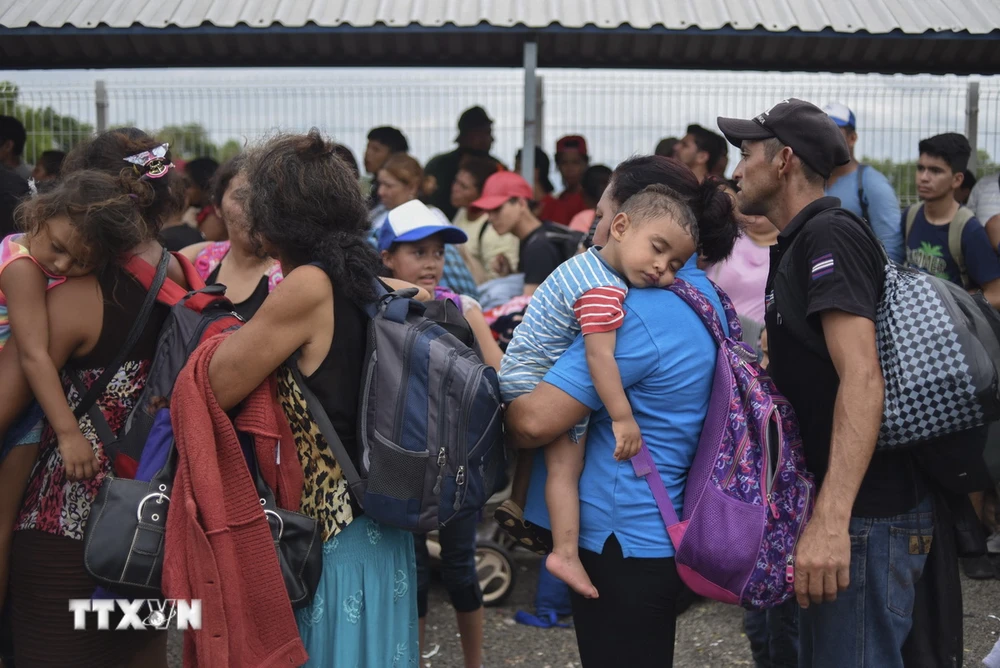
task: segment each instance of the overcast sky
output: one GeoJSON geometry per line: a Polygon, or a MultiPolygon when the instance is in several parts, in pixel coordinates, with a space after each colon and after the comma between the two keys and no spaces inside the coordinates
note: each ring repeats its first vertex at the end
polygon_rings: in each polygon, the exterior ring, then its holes
{"type": "MultiPolygon", "coordinates": [[[[232,138],[252,141],[274,130],[303,130],[315,125],[362,155],[368,128],[383,124],[398,125],[409,138],[413,153],[422,161],[453,146],[457,116],[467,107],[481,103],[496,121],[494,153],[508,164],[522,142],[523,76],[519,69],[269,69],[0,71],[0,80],[14,81],[22,90],[22,103],[51,107],[93,123],[95,119],[93,87],[96,80],[105,80],[109,91],[109,124],[132,122],[151,131],[168,124],[198,122],[207,128],[217,143],[232,138]]],[[[594,161],[613,165],[629,155],[651,152],[661,137],[682,135],[687,124],[695,122],[714,129],[717,115],[751,116],[786,96],[799,96],[821,105],[835,100],[849,105],[858,116],[859,154],[874,158],[913,159],[919,138],[946,131],[964,132],[968,78],[859,75],[583,70],[539,70],[544,83],[543,147],[551,156],[556,138],[564,134],[584,134],[594,161]]],[[[1000,78],[982,79],[979,146],[994,156],[1000,153],[1000,78]]]]}

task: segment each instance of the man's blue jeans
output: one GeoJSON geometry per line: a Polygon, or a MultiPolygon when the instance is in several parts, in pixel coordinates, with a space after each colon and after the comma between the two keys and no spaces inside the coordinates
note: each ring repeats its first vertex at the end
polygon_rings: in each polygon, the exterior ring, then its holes
{"type": "Polygon", "coordinates": [[[850,522],[851,549],[850,586],[838,594],[837,601],[812,605],[800,612],[800,668],[904,668],[901,650],[911,628],[916,583],[922,575],[933,534],[933,505],[930,497],[905,515],[885,518],[852,518],[850,522]]]}
{"type": "Polygon", "coordinates": [[[781,605],[764,611],[746,611],[745,616],[745,631],[749,641],[756,668],[798,668],[798,637],[799,609],[797,601],[793,598],[781,605]]]}

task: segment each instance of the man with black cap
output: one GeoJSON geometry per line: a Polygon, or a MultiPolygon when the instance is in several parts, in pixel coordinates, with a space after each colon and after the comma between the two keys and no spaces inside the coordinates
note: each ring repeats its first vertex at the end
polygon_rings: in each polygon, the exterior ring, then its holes
{"type": "Polygon", "coordinates": [[[458,125],[457,148],[451,152],[432,157],[424,169],[425,180],[424,189],[428,193],[425,199],[427,204],[437,207],[449,221],[454,218],[457,210],[451,203],[451,189],[463,158],[467,155],[474,155],[491,158],[499,164],[500,160],[490,155],[489,151],[494,141],[492,130],[493,121],[482,107],[476,106],[464,111],[459,118],[458,125]]]}
{"type": "Polygon", "coordinates": [[[796,597],[801,608],[799,667],[903,666],[902,648],[911,628],[915,585],[925,565],[934,525],[931,500],[909,453],[874,454],[882,414],[884,383],[876,343],[875,317],[884,282],[884,261],[874,236],[834,198],[824,196],[824,187],[834,168],[851,160],[844,136],[833,120],[813,104],[792,98],[781,101],[750,120],[719,118],[717,123],[728,141],[741,149],[741,160],[734,173],[740,189],[736,200],[743,214],[766,216],[781,232],[773,249],[766,291],[766,322],[770,356],[769,370],[779,390],[789,399],[799,419],[807,466],[816,477],[818,492],[813,516],[800,536],[793,563],[796,597]]]}

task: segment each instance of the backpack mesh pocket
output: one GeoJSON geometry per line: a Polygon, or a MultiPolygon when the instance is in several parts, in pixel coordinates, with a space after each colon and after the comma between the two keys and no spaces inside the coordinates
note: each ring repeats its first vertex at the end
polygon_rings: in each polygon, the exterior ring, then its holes
{"type": "Polygon", "coordinates": [[[371,463],[367,488],[368,493],[399,500],[422,499],[424,486],[424,478],[428,456],[427,452],[411,452],[379,440],[370,451],[371,463]]]}

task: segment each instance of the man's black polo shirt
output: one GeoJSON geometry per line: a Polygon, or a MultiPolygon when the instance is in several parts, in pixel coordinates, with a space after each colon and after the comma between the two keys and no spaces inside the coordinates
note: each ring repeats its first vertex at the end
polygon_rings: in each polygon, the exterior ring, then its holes
{"type": "MultiPolygon", "coordinates": [[[[884,262],[882,253],[873,239],[849,213],[840,209],[840,199],[826,196],[805,207],[780,234],[776,245],[772,247],[766,294],[766,320],[770,364],[768,369],[778,388],[791,402],[799,420],[808,468],[821,486],[828,467],[835,400],[839,386],[839,377],[827,352],[820,320],[822,311],[837,310],[874,320],[884,284],[884,262]]],[[[875,454],[863,481],[852,512],[856,516],[886,517],[903,513],[917,505],[922,498],[923,490],[911,454],[875,454]]]]}

